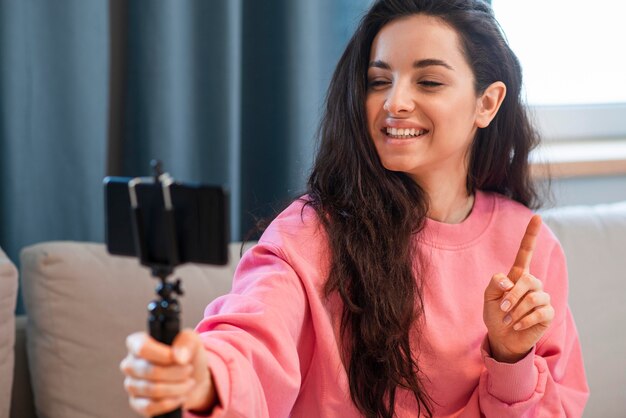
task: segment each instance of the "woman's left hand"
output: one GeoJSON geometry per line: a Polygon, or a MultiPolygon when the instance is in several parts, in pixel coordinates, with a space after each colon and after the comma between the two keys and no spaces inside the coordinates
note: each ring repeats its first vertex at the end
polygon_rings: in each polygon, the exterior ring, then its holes
{"type": "Polygon", "coordinates": [[[554,310],[550,302],[550,296],[543,289],[542,282],[530,274],[529,268],[537,237],[541,227],[541,218],[536,215],[531,218],[521,243],[515,262],[508,275],[500,274],[494,275],[484,293],[484,301],[483,318],[488,330],[488,336],[492,357],[501,362],[513,363],[523,358],[541,338],[554,318],[554,310]]]}

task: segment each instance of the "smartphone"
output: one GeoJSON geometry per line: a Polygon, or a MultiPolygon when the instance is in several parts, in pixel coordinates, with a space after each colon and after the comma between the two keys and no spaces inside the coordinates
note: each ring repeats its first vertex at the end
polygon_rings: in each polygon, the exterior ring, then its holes
{"type": "MultiPolygon", "coordinates": [[[[173,182],[168,188],[168,196],[164,198],[164,192],[160,182],[147,180],[133,186],[134,202],[142,215],[138,218],[143,236],[143,243],[148,263],[167,264],[169,260],[171,239],[169,233],[174,229],[178,260],[176,264],[193,263],[224,265],[228,263],[229,224],[228,218],[227,193],[222,187],[199,184],[173,182]],[[171,202],[172,211],[166,214],[165,201],[171,202]],[[174,228],[167,229],[170,221],[173,220],[174,228]]],[[[131,205],[131,192],[128,184],[134,178],[124,177],[106,177],[104,181],[105,197],[105,233],[107,250],[114,255],[139,257],[133,221],[136,212],[131,205]]]]}

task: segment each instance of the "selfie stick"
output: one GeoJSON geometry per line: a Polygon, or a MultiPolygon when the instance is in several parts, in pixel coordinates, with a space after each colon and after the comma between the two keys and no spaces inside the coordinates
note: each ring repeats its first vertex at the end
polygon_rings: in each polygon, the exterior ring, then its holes
{"type": "MultiPolygon", "coordinates": [[[[151,162],[154,173],[154,182],[161,185],[164,208],[164,217],[166,239],[169,244],[167,262],[158,262],[149,259],[147,247],[147,239],[145,234],[142,209],[139,205],[135,188],[136,185],[144,181],[140,178],[132,179],[128,184],[131,204],[132,218],[136,251],[142,264],[150,268],[152,276],[160,279],[156,289],[159,298],[150,302],[148,306],[148,323],[150,335],[159,342],[170,345],[180,330],[180,307],[176,295],[183,295],[180,278],[173,283],[168,282],[167,277],[174,273],[174,268],[180,264],[176,235],[176,229],[174,211],[171,198],[170,187],[174,180],[168,174],[162,172],[160,163],[156,161],[151,162]]],[[[179,408],[173,411],[160,415],[155,418],[181,418],[181,409],[179,408]]]]}

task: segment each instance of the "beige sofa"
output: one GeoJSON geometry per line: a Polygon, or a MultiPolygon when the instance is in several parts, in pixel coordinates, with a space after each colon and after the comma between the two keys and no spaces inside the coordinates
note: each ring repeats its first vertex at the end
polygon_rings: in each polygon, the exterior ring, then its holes
{"type": "MultiPolygon", "coordinates": [[[[125,354],[125,335],[147,328],[147,304],[155,298],[155,287],[158,282],[133,258],[109,256],[103,244],[71,242],[47,242],[25,248],[21,254],[20,280],[28,318],[18,318],[16,352],[27,353],[16,366],[16,376],[30,376],[30,381],[21,380],[19,387],[14,385],[11,418],[86,418],[90,417],[113,418],[137,417],[129,410],[118,365],[125,354]]],[[[232,276],[239,257],[240,245],[231,245],[230,264],[225,267],[186,265],[176,270],[176,277],[182,278],[184,295],[179,298],[182,308],[182,327],[193,327],[202,316],[206,302],[229,291],[232,276]]]]}
{"type": "Polygon", "coordinates": [[[0,418],[8,417],[11,403],[11,391],[13,383],[14,352],[13,348],[15,340],[15,320],[14,313],[15,309],[18,284],[18,276],[16,268],[8,259],[5,253],[0,248],[0,418]]]}
{"type": "MultiPolygon", "coordinates": [[[[125,353],[124,338],[131,332],[146,328],[146,305],[154,296],[155,280],[133,259],[108,256],[102,244],[68,242],[49,242],[25,248],[21,256],[21,284],[29,318],[18,318],[15,353],[16,362],[11,409],[11,418],[31,418],[37,410],[38,418],[120,418],[136,416],[128,408],[118,364],[125,353]]],[[[584,417],[626,417],[626,249],[626,202],[602,206],[560,208],[544,212],[544,218],[560,239],[567,255],[570,272],[570,301],[579,329],[592,394],[584,417]]],[[[207,301],[228,291],[238,255],[238,245],[231,246],[231,264],[225,268],[186,266],[177,270],[186,292],[181,299],[184,326],[193,326],[201,316],[207,301]]],[[[11,352],[0,354],[0,406],[4,407],[11,382],[4,370],[12,359],[11,352]]],[[[15,290],[15,272],[6,261],[0,263],[2,297],[15,290]]],[[[10,347],[12,336],[4,329],[12,330],[11,318],[2,311],[2,347],[10,347]]],[[[0,418],[6,417],[6,411],[0,408],[0,418]]]]}

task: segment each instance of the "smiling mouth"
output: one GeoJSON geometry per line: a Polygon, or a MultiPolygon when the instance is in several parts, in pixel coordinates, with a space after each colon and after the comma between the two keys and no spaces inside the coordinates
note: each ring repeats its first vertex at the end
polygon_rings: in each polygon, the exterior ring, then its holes
{"type": "Polygon", "coordinates": [[[416,138],[424,135],[430,131],[424,129],[406,128],[405,129],[399,128],[395,128],[387,127],[380,130],[387,136],[396,139],[405,139],[416,138]]]}

